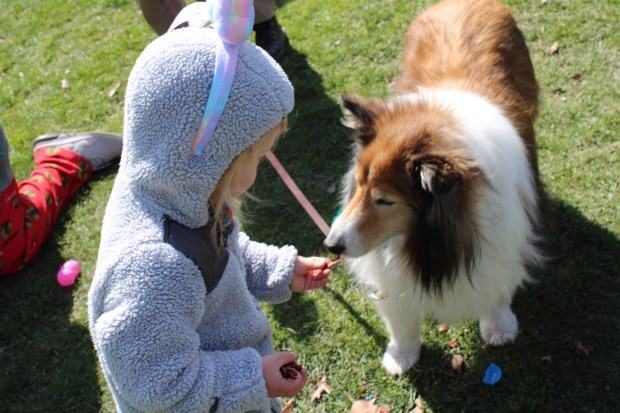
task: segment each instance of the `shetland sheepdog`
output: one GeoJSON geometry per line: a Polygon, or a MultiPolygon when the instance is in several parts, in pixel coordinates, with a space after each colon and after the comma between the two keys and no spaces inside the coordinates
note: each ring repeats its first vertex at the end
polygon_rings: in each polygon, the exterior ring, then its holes
{"type": "Polygon", "coordinates": [[[508,8],[494,0],[445,0],[427,9],[412,22],[406,34],[400,74],[394,85],[394,92],[387,99],[367,98],[355,95],[342,95],[344,124],[354,130],[355,142],[351,167],[344,178],[342,212],[334,222],[324,244],[329,251],[344,257],[356,279],[371,291],[379,314],[385,323],[390,338],[381,364],[392,375],[402,375],[418,361],[421,348],[421,326],[427,315],[443,323],[478,318],[482,339],[489,344],[497,347],[514,341],[518,333],[518,322],[511,309],[511,301],[516,289],[529,279],[528,268],[540,263],[541,186],[539,180],[533,123],[538,112],[538,86],[524,38],[508,8]]]}

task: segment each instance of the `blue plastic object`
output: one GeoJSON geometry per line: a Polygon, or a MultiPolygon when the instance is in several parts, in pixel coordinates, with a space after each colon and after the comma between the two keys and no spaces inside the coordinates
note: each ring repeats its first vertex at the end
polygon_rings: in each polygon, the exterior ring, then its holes
{"type": "Polygon", "coordinates": [[[483,378],[483,383],[490,385],[494,385],[495,384],[501,379],[502,373],[501,368],[497,365],[491,362],[487,369],[483,378]]]}

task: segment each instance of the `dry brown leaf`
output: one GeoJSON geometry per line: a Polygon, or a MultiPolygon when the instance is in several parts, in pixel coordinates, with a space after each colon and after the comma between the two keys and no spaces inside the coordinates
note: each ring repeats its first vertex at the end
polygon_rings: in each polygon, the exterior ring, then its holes
{"type": "Polygon", "coordinates": [[[580,341],[579,340],[575,340],[573,343],[574,348],[581,354],[587,356],[589,356],[590,348],[586,346],[580,341]]]}
{"type": "Polygon", "coordinates": [[[559,44],[556,40],[549,49],[549,54],[556,54],[559,50],[559,44]]]}
{"type": "Polygon", "coordinates": [[[314,401],[319,400],[324,392],[328,394],[331,394],[332,389],[331,388],[327,383],[327,379],[324,375],[318,384],[316,389],[312,392],[311,396],[311,400],[314,401]]]}
{"type": "Polygon", "coordinates": [[[292,409],[295,403],[295,399],[291,399],[285,403],[283,407],[283,413],[292,413],[293,411],[292,409]]]}
{"type": "Polygon", "coordinates": [[[454,354],[451,361],[452,369],[458,372],[460,372],[462,368],[464,360],[462,356],[458,354],[454,354]]]}
{"type": "Polygon", "coordinates": [[[378,406],[374,403],[376,399],[370,400],[358,400],[353,402],[352,406],[351,413],[388,413],[392,410],[390,406],[378,406]]]}
{"type": "Polygon", "coordinates": [[[415,401],[416,407],[409,413],[423,413],[425,412],[425,408],[423,400],[419,397],[417,397],[415,401]]]}
{"type": "Polygon", "coordinates": [[[61,88],[64,89],[68,89],[69,87],[69,83],[67,79],[62,79],[61,82],[61,88]]]}
{"type": "Polygon", "coordinates": [[[445,324],[440,324],[438,328],[438,331],[441,332],[447,332],[449,330],[449,326],[445,324]]]}
{"type": "Polygon", "coordinates": [[[119,80],[112,88],[108,93],[108,96],[111,97],[117,92],[121,84],[121,83],[119,80]]]}
{"type": "Polygon", "coordinates": [[[556,88],[551,91],[551,93],[555,96],[560,96],[564,94],[565,94],[565,90],[561,88],[556,88]]]}

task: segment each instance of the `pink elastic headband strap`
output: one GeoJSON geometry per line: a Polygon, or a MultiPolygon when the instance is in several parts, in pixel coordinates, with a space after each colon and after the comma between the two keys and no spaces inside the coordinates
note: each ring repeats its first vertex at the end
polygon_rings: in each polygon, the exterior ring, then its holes
{"type": "Polygon", "coordinates": [[[201,28],[211,22],[221,41],[217,44],[215,68],[211,89],[199,131],[193,146],[193,152],[197,157],[203,153],[216,128],[229,96],[237,63],[240,45],[248,39],[254,22],[254,13],[253,0],[214,0],[207,2],[195,2],[182,9],[170,27],[169,32],[186,23],[191,27],[201,28]]]}

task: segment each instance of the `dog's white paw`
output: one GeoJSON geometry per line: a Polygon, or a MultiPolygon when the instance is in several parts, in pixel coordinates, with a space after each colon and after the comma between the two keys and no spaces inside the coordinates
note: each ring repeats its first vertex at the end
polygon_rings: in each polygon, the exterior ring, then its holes
{"type": "Polygon", "coordinates": [[[518,334],[518,321],[508,305],[503,305],[492,316],[481,318],[479,323],[481,335],[484,341],[488,344],[494,346],[500,346],[514,342],[518,334]]]}
{"type": "Polygon", "coordinates": [[[399,351],[397,347],[390,345],[386,350],[383,357],[382,364],[385,370],[392,376],[399,376],[404,374],[412,367],[413,367],[418,360],[420,355],[420,344],[416,342],[416,345],[406,351],[399,351]]]}

